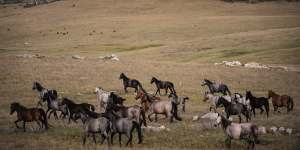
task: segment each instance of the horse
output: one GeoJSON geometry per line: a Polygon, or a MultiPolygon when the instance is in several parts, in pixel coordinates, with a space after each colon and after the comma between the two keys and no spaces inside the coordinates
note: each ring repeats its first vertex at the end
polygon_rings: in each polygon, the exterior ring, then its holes
{"type": "Polygon", "coordinates": [[[46,100],[47,102],[47,107],[48,107],[46,112],[46,116],[48,114],[48,118],[49,120],[52,113],[54,113],[55,119],[59,119],[58,118],[56,111],[60,111],[61,113],[60,117],[61,116],[63,115],[63,118],[68,115],[68,110],[66,105],[62,105],[60,101],[56,100],[48,99],[46,100]],[[48,113],[49,111],[50,111],[49,115],[48,113]]]}
{"type": "Polygon", "coordinates": [[[208,100],[212,101],[211,102],[211,104],[209,110],[210,112],[213,108],[216,113],[216,109],[219,107],[220,107],[222,106],[218,104],[218,103],[220,99],[224,99],[228,101],[229,102],[231,102],[231,97],[229,96],[222,96],[214,95],[211,93],[206,91],[204,95],[204,97],[203,101],[206,102],[208,100]]]}
{"type": "Polygon", "coordinates": [[[161,100],[160,97],[157,97],[153,95],[148,94],[145,90],[139,90],[137,93],[136,97],[135,98],[136,100],[140,99],[141,101],[140,100],[141,105],[145,112],[146,110],[146,113],[149,109],[151,104],[149,104],[153,101],[157,100],[161,100]]]}
{"type": "Polygon", "coordinates": [[[204,85],[208,86],[209,89],[212,94],[217,93],[222,93],[223,95],[227,95],[227,92],[230,96],[231,94],[231,93],[227,85],[223,84],[215,83],[209,80],[205,79],[204,78],[202,85],[200,86],[206,86],[204,85]]]}
{"type": "MultiPolygon", "coordinates": [[[[104,141],[106,138],[109,147],[110,145],[110,137],[111,127],[111,123],[108,118],[101,116],[100,115],[95,118],[91,117],[84,113],[80,112],[80,117],[84,125],[84,130],[82,138],[83,144],[84,145],[85,145],[86,139],[91,133],[94,141],[94,143],[96,143],[96,139],[95,134],[98,133],[101,135],[102,139],[101,143],[102,145],[104,141]]],[[[93,113],[88,110],[86,111],[88,112],[93,113]]]]}
{"type": "Polygon", "coordinates": [[[289,111],[293,110],[294,103],[292,98],[290,96],[286,95],[279,95],[274,92],[271,90],[269,90],[268,93],[268,99],[272,98],[272,103],[274,108],[274,112],[276,111],[281,112],[278,109],[278,107],[285,107],[287,108],[287,112],[291,112],[289,111]]]}
{"type": "Polygon", "coordinates": [[[127,77],[124,73],[121,73],[119,78],[121,81],[121,79],[123,80],[123,84],[125,92],[126,93],[128,93],[127,88],[130,87],[135,89],[135,92],[137,92],[139,88],[143,88],[142,87],[141,83],[137,80],[135,79],[131,79],[127,77]]]}
{"type": "Polygon", "coordinates": [[[69,111],[69,124],[71,120],[72,119],[75,123],[78,118],[74,118],[74,114],[76,114],[80,112],[84,112],[82,111],[87,110],[95,111],[95,107],[91,104],[85,103],[76,104],[76,103],[69,99],[64,97],[65,98],[62,98],[61,106],[62,105],[66,105],[69,111]]]}
{"type": "Polygon", "coordinates": [[[261,110],[260,114],[262,114],[264,110],[263,107],[264,106],[267,116],[268,118],[269,114],[269,103],[267,98],[263,97],[254,97],[250,91],[246,91],[246,99],[249,99],[250,101],[251,108],[254,116],[255,118],[255,109],[258,108],[261,110]]]}
{"type": "Polygon", "coordinates": [[[39,105],[42,106],[42,102],[44,102],[48,99],[54,99],[54,100],[58,98],[58,95],[56,90],[51,89],[47,89],[42,86],[39,82],[34,82],[32,89],[32,90],[36,90],[39,94],[39,99],[40,99],[37,105],[38,107],[39,105]]]}
{"type": "Polygon", "coordinates": [[[238,115],[239,119],[239,123],[241,123],[241,114],[242,114],[246,117],[246,121],[251,120],[251,113],[247,108],[246,106],[240,103],[232,104],[234,103],[229,102],[223,98],[219,99],[217,106],[218,105],[223,105],[225,108],[225,110],[227,118],[228,118],[232,115],[238,115]]]}
{"type": "Polygon", "coordinates": [[[10,109],[10,115],[12,115],[16,110],[17,114],[17,120],[14,122],[17,128],[20,128],[17,123],[21,121],[23,121],[23,129],[24,133],[26,130],[25,126],[26,122],[31,122],[36,121],[40,128],[40,130],[42,126],[41,126],[40,122],[44,125],[46,130],[48,130],[48,123],[45,111],[43,109],[39,108],[27,108],[16,102],[12,103],[11,102],[10,109]]]}
{"type": "Polygon", "coordinates": [[[158,78],[152,77],[151,81],[150,82],[152,85],[154,82],[157,88],[157,92],[156,90],[155,96],[156,96],[158,92],[160,96],[161,95],[160,93],[160,89],[165,89],[165,94],[166,96],[168,92],[168,88],[169,89],[171,93],[176,93],[175,89],[174,88],[174,84],[172,82],[168,81],[163,81],[156,79],[158,78]]]}
{"type": "Polygon", "coordinates": [[[106,106],[108,102],[109,97],[111,92],[106,91],[104,90],[100,87],[96,87],[95,90],[95,94],[97,95],[97,99],[100,104],[100,110],[105,110],[106,108],[106,106]]]}
{"type": "Polygon", "coordinates": [[[135,121],[128,118],[122,118],[116,114],[113,110],[108,107],[105,113],[110,117],[110,121],[112,122],[111,139],[111,143],[113,146],[113,139],[114,135],[118,133],[119,135],[119,143],[121,148],[121,138],[122,134],[125,134],[127,136],[128,140],[126,144],[127,147],[129,144],[132,145],[132,134],[135,128],[137,130],[138,136],[138,144],[141,144],[142,142],[142,132],[141,127],[138,122],[135,121]]]}
{"type": "Polygon", "coordinates": [[[254,145],[259,143],[258,136],[258,128],[255,124],[249,123],[232,123],[231,121],[227,119],[223,116],[219,114],[217,121],[218,124],[221,124],[227,138],[226,138],[225,142],[226,146],[230,148],[231,146],[231,141],[232,139],[239,140],[246,140],[248,143],[248,150],[251,145],[252,150],[256,146],[254,145]]]}
{"type": "Polygon", "coordinates": [[[239,93],[234,93],[234,95],[232,99],[233,99],[233,102],[238,103],[240,103],[248,107],[246,108],[249,110],[251,110],[250,100],[249,99],[245,99],[247,98],[239,93]]]}
{"type": "Polygon", "coordinates": [[[155,100],[150,102],[150,107],[148,111],[148,119],[152,122],[151,116],[155,113],[155,121],[157,121],[157,116],[156,114],[164,114],[166,117],[167,118],[169,117],[170,118],[170,122],[173,122],[173,118],[174,118],[179,121],[183,120],[178,116],[177,112],[178,112],[177,108],[178,102],[178,97],[175,93],[171,93],[169,96],[170,100],[169,101],[155,100]]]}

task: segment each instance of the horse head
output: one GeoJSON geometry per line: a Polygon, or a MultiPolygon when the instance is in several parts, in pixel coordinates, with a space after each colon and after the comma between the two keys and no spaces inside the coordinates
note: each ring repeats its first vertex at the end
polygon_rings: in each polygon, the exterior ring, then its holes
{"type": "Polygon", "coordinates": [[[101,91],[103,91],[103,89],[99,86],[95,88],[94,94],[96,94],[101,91]]]}
{"type": "Polygon", "coordinates": [[[201,85],[202,86],[208,85],[213,83],[207,79],[204,79],[201,85]]]}
{"type": "Polygon", "coordinates": [[[152,84],[156,81],[158,80],[154,77],[153,76],[150,82],[152,84]]]}
{"type": "Polygon", "coordinates": [[[275,95],[275,93],[271,90],[269,90],[268,93],[268,99],[269,99],[275,95]]]}
{"type": "Polygon", "coordinates": [[[19,105],[20,107],[20,104],[16,102],[15,102],[11,103],[10,109],[11,111],[10,110],[10,115],[12,115],[17,109],[19,105]]]}
{"type": "Polygon", "coordinates": [[[141,99],[144,97],[145,93],[143,91],[139,90],[137,93],[135,98],[136,100],[141,99]]]}
{"type": "Polygon", "coordinates": [[[119,77],[119,79],[123,79],[126,78],[125,74],[123,73],[121,73],[119,77]]]}
{"type": "Polygon", "coordinates": [[[43,88],[39,82],[35,81],[33,84],[32,90],[36,90],[41,91],[43,88]]]}

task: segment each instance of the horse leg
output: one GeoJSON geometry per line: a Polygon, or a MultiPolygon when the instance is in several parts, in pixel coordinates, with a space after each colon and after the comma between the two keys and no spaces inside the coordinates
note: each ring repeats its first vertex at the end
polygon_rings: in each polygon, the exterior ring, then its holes
{"type": "Polygon", "coordinates": [[[159,89],[158,87],[154,96],[156,96],[159,90],[159,89]]]}
{"type": "Polygon", "coordinates": [[[133,132],[129,131],[127,133],[128,140],[126,144],[127,147],[130,143],[130,146],[132,146],[132,133],[133,132]]]}
{"type": "Polygon", "coordinates": [[[85,145],[87,133],[85,131],[82,137],[83,146],[84,145],[85,145]]]}
{"type": "Polygon", "coordinates": [[[166,96],[168,92],[168,88],[166,88],[165,90],[165,94],[166,96]]]}
{"type": "MultiPolygon", "coordinates": [[[[242,121],[241,116],[240,114],[238,115],[239,119],[239,123],[241,123],[241,119],[242,121]]],[[[247,120],[247,122],[248,122],[248,121],[247,120]]]]}
{"type": "Polygon", "coordinates": [[[156,114],[155,114],[155,121],[156,123],[158,119],[158,115],[156,114]]]}
{"type": "Polygon", "coordinates": [[[52,109],[48,115],[48,119],[50,119],[50,117],[53,112],[53,111],[52,109]]]}
{"type": "Polygon", "coordinates": [[[151,116],[155,113],[152,112],[148,114],[148,118],[151,123],[152,121],[151,116]]]}
{"type": "Polygon", "coordinates": [[[21,121],[22,120],[17,119],[19,120],[17,120],[14,122],[17,128],[19,129],[20,128],[17,123],[21,121]]]}
{"type": "Polygon", "coordinates": [[[115,134],[115,132],[112,132],[111,135],[111,143],[113,146],[113,138],[115,134]]]}
{"type": "Polygon", "coordinates": [[[264,110],[261,106],[260,108],[261,112],[260,113],[261,115],[264,111],[264,110]]]}
{"type": "Polygon", "coordinates": [[[252,109],[254,117],[255,117],[255,108],[253,107],[252,109]]]}
{"type": "Polygon", "coordinates": [[[23,131],[26,132],[26,128],[25,125],[26,127],[26,122],[24,120],[23,122],[23,131]]]}
{"type": "Polygon", "coordinates": [[[127,86],[124,86],[124,89],[125,93],[128,93],[127,88],[127,86]]]}
{"type": "Polygon", "coordinates": [[[57,111],[54,111],[54,115],[56,120],[58,120],[58,116],[56,112],[57,111]]]}
{"type": "Polygon", "coordinates": [[[121,133],[119,133],[119,144],[121,148],[121,142],[122,136],[121,138],[121,133]]]}
{"type": "Polygon", "coordinates": [[[96,138],[94,132],[92,135],[94,143],[96,144],[96,138]]]}
{"type": "Polygon", "coordinates": [[[228,137],[227,138],[225,141],[225,145],[229,148],[231,147],[231,139],[232,138],[228,137]]]}

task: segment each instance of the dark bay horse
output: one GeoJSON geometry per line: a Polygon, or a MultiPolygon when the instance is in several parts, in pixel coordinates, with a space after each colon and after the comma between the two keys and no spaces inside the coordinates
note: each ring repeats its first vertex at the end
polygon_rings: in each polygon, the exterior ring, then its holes
{"type": "Polygon", "coordinates": [[[269,103],[267,98],[263,97],[257,97],[253,96],[251,92],[250,91],[246,91],[246,99],[249,99],[250,101],[251,108],[254,116],[255,118],[255,109],[259,108],[261,110],[260,114],[262,114],[264,110],[263,107],[264,107],[268,118],[269,114],[269,103]]]}
{"type": "Polygon", "coordinates": [[[176,93],[175,89],[174,88],[174,84],[172,82],[168,81],[163,81],[156,79],[158,78],[152,77],[151,81],[150,82],[152,85],[154,82],[157,88],[157,90],[155,94],[156,96],[158,92],[160,96],[161,95],[160,93],[160,89],[165,89],[165,93],[167,96],[168,90],[169,89],[171,93],[176,93]]]}
{"type": "Polygon", "coordinates": [[[279,95],[274,92],[271,90],[269,90],[268,93],[268,97],[269,99],[272,98],[273,108],[274,106],[274,112],[277,111],[279,112],[278,107],[285,107],[287,108],[287,112],[291,111],[292,110],[293,110],[294,103],[292,98],[290,96],[286,95],[279,95]]]}
{"type": "Polygon", "coordinates": [[[69,124],[71,120],[72,119],[75,123],[78,118],[74,116],[74,115],[78,113],[83,112],[86,110],[95,111],[95,107],[92,104],[84,103],[77,104],[73,101],[67,98],[62,98],[61,106],[62,105],[66,105],[69,111],[69,124]]]}
{"type": "Polygon", "coordinates": [[[222,93],[223,95],[227,95],[227,92],[230,96],[231,94],[231,93],[227,85],[223,84],[215,83],[209,80],[205,79],[204,78],[202,85],[200,86],[206,86],[204,85],[208,86],[209,89],[212,94],[217,93],[222,93]]]}
{"type": "Polygon", "coordinates": [[[122,79],[123,80],[123,84],[125,92],[126,93],[128,93],[127,88],[130,87],[135,89],[135,92],[137,92],[139,88],[143,88],[142,87],[141,83],[137,80],[135,79],[131,79],[127,77],[124,73],[121,73],[119,79],[122,79]]]}
{"type": "Polygon", "coordinates": [[[44,102],[48,100],[49,99],[56,100],[58,97],[57,91],[52,89],[47,89],[42,86],[39,82],[34,82],[32,89],[32,90],[36,90],[39,94],[39,98],[40,100],[37,105],[37,106],[40,105],[42,106],[42,102],[44,102]]]}
{"type": "Polygon", "coordinates": [[[18,103],[15,102],[11,104],[10,109],[11,110],[10,112],[11,116],[16,110],[17,114],[17,120],[14,122],[17,128],[20,128],[17,123],[21,121],[23,121],[23,127],[24,133],[26,130],[25,126],[26,122],[31,122],[36,121],[40,128],[42,127],[40,123],[42,123],[45,127],[46,130],[48,130],[48,124],[46,114],[44,110],[40,108],[27,108],[18,103]]]}
{"type": "Polygon", "coordinates": [[[246,121],[251,120],[251,114],[250,116],[251,112],[246,108],[248,107],[240,103],[236,103],[236,104],[229,102],[223,98],[220,98],[217,105],[223,105],[225,107],[225,111],[226,113],[227,119],[232,115],[238,115],[239,119],[239,123],[241,123],[241,114],[242,114],[246,117],[246,121]]]}

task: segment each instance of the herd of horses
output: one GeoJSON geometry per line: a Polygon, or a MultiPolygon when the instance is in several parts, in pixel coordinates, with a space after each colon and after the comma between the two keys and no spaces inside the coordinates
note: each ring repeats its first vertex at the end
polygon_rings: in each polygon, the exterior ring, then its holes
{"type": "MultiPolygon", "coordinates": [[[[17,111],[17,120],[14,122],[17,128],[22,128],[18,126],[18,122],[23,121],[23,131],[26,132],[26,122],[36,122],[40,129],[45,128],[45,131],[49,129],[48,119],[54,114],[55,120],[68,117],[69,124],[72,121],[76,123],[79,119],[84,124],[84,129],[82,139],[84,145],[87,137],[92,136],[96,144],[96,134],[100,134],[102,139],[101,144],[106,140],[108,145],[113,144],[113,138],[115,134],[119,134],[119,141],[120,147],[122,135],[126,136],[128,140],[126,145],[132,145],[132,135],[135,130],[138,136],[138,143],[142,143],[143,139],[141,125],[147,126],[147,118],[151,123],[153,114],[156,122],[159,115],[163,115],[172,122],[175,120],[182,121],[182,119],[178,114],[179,110],[185,113],[185,104],[190,98],[186,96],[178,96],[173,83],[169,81],[163,81],[153,77],[150,82],[152,84],[154,83],[157,88],[155,94],[151,94],[146,91],[138,80],[129,78],[123,73],[121,73],[119,79],[123,81],[124,91],[128,93],[127,88],[134,88],[136,94],[135,99],[140,100],[140,104],[129,106],[124,105],[125,98],[119,96],[116,92],[110,91],[106,91],[101,87],[96,87],[94,92],[97,98],[97,106],[87,103],[77,103],[70,99],[65,97],[60,98],[57,91],[52,89],[48,89],[44,87],[38,82],[34,82],[32,89],[38,93],[39,100],[36,107],[32,108],[27,108],[16,102],[11,103],[10,110],[10,115],[17,111]],[[165,90],[166,97],[161,96],[160,89],[165,90]],[[43,103],[47,103],[47,110],[42,109],[43,103]],[[60,117],[56,114],[60,111],[60,117]]],[[[248,122],[253,114],[255,118],[255,109],[261,109],[260,113],[266,112],[267,117],[269,117],[269,99],[272,99],[272,103],[274,108],[274,112],[280,112],[278,107],[286,107],[288,112],[292,110],[294,105],[293,100],[289,95],[279,95],[269,89],[268,94],[268,98],[262,97],[254,97],[250,91],[246,91],[246,95],[235,93],[232,95],[227,85],[216,83],[204,78],[202,86],[207,86],[209,91],[205,92],[203,101],[210,101],[211,103],[209,110],[217,113],[216,122],[216,126],[221,125],[225,132],[227,137],[225,143],[229,148],[232,139],[245,139],[249,144],[248,149],[251,145],[252,149],[258,141],[258,129],[256,125],[248,122]],[[232,115],[237,115],[239,118],[239,123],[235,123],[228,118],[232,115]],[[226,116],[216,110],[220,107],[224,107],[226,116]],[[242,123],[242,115],[246,117],[247,123],[242,123]],[[221,93],[224,95],[218,95],[215,93],[221,93]]]]}

